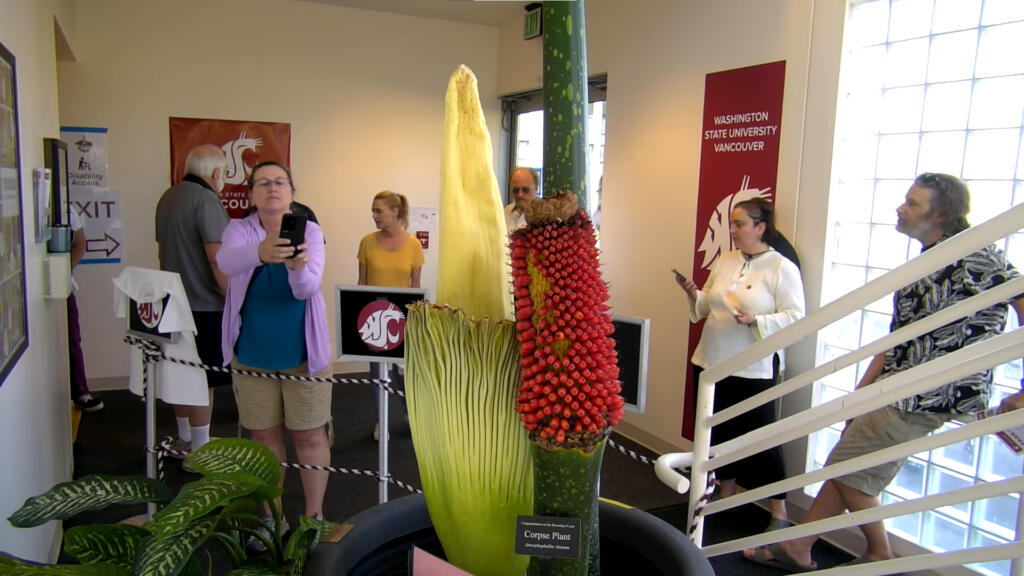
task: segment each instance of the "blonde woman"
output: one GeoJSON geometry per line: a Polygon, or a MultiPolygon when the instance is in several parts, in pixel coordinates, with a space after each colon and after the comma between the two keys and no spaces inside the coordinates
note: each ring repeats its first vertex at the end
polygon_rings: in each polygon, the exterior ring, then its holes
{"type": "MultiPolygon", "coordinates": [[[[359,266],[358,284],[388,287],[419,288],[424,256],[419,241],[407,232],[409,208],[406,196],[390,191],[382,191],[374,196],[371,212],[377,230],[367,235],[361,240],[357,255],[359,266]]],[[[379,401],[376,392],[373,396],[375,419],[379,419],[379,401]]],[[[379,423],[374,423],[373,438],[379,441],[380,434],[379,423]]]]}

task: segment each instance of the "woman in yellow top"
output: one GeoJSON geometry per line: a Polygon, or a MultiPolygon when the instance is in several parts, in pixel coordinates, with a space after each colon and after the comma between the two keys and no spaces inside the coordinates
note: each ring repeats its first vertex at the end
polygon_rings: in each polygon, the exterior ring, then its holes
{"type": "MultiPolygon", "coordinates": [[[[369,234],[361,240],[357,255],[359,266],[358,285],[419,288],[424,256],[419,241],[406,231],[408,224],[408,201],[403,195],[389,191],[382,191],[375,195],[372,205],[372,216],[378,231],[369,234]]],[[[379,400],[377,393],[373,394],[375,419],[379,419],[379,400]]],[[[379,440],[379,424],[374,423],[373,438],[379,440]]],[[[376,375],[376,371],[371,367],[371,373],[376,375]]]]}

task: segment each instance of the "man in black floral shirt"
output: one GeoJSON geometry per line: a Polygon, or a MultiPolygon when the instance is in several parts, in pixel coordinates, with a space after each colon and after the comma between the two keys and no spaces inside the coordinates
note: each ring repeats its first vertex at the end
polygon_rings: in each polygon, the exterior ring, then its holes
{"type": "MultiPolygon", "coordinates": [[[[992,380],[991,368],[948,383],[851,420],[826,461],[827,466],[927,435],[957,415],[974,413],[987,408],[992,380]]],[[[895,292],[891,332],[1019,276],[1002,251],[989,245],[895,292]]],[[[897,211],[897,231],[921,242],[923,251],[968,228],[969,192],[962,180],[946,174],[924,173],[917,177],[897,211]]],[[[874,358],[858,384],[859,388],[1003,332],[1008,314],[1008,304],[1004,302],[982,310],[900,344],[874,358]]],[[[891,481],[904,463],[904,458],[826,481],[804,519],[805,523],[836,515],[878,506],[878,496],[891,481]]],[[[743,552],[752,561],[792,571],[815,569],[809,550],[818,537],[814,535],[743,552]]],[[[883,522],[860,525],[869,546],[858,562],[893,558],[883,522]]],[[[1000,407],[1007,411],[1024,405],[1024,391],[1005,399],[1000,407]]],[[[1020,322],[1024,316],[1024,296],[1011,301],[1020,322]]]]}

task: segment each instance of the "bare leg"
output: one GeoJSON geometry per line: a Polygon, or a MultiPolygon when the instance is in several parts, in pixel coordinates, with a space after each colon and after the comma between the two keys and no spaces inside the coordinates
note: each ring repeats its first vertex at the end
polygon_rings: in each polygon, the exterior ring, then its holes
{"type": "MultiPolygon", "coordinates": [[[[842,497],[834,481],[830,480],[825,482],[812,504],[804,519],[805,523],[841,514],[846,509],[842,497]]],[[[796,562],[809,567],[812,562],[810,551],[813,544],[818,539],[818,535],[810,535],[805,537],[778,543],[796,562]]],[[[755,553],[754,549],[746,549],[742,554],[751,559],[755,553]]]]}
{"type": "MultiPolygon", "coordinates": [[[[320,426],[309,430],[291,431],[297,454],[300,463],[309,465],[330,466],[330,450],[324,427],[320,426]]],[[[323,500],[328,480],[328,471],[300,470],[300,476],[304,492],[305,504],[305,515],[310,517],[323,518],[323,500]]]]}
{"type": "MultiPolygon", "coordinates": [[[[282,423],[272,428],[261,430],[250,430],[251,434],[253,440],[271,450],[281,463],[286,461],[286,449],[284,441],[284,427],[282,423]]],[[[283,487],[284,483],[285,475],[282,471],[279,482],[279,486],[283,487]]],[[[280,497],[276,502],[280,508],[280,497]]]]}
{"type": "MultiPolygon", "coordinates": [[[[868,545],[865,555],[872,560],[879,560],[892,559],[894,555],[891,549],[883,522],[866,523],[859,526],[866,537],[868,545]]],[[[870,496],[861,491],[838,482],[836,482],[836,487],[840,493],[847,509],[853,512],[879,506],[881,501],[876,497],[870,496]]]]}
{"type": "Polygon", "coordinates": [[[188,418],[189,424],[191,431],[192,449],[196,450],[202,447],[202,445],[209,441],[209,427],[212,419],[212,415],[214,399],[213,389],[208,389],[208,403],[206,406],[186,405],[173,405],[173,407],[176,418],[188,418]],[[204,429],[198,432],[197,429],[204,429]]]}
{"type": "Polygon", "coordinates": [[[211,424],[213,405],[213,390],[209,389],[209,402],[207,406],[181,405],[173,405],[174,413],[176,417],[188,417],[190,426],[194,427],[205,426],[211,424]]]}
{"type": "Polygon", "coordinates": [[[736,494],[737,490],[737,485],[735,479],[726,479],[724,480],[719,480],[719,493],[722,498],[730,497],[736,494]]]}
{"type": "Polygon", "coordinates": [[[769,498],[771,517],[782,520],[788,520],[788,512],[786,506],[786,499],[769,498]]]}

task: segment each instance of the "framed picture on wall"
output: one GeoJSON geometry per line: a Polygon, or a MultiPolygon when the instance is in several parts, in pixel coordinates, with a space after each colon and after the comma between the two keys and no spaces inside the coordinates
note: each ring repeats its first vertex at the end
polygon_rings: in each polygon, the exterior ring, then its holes
{"type": "Polygon", "coordinates": [[[7,376],[28,345],[28,322],[25,278],[24,223],[21,189],[16,80],[15,56],[0,42],[0,300],[3,304],[0,308],[0,386],[5,381],[7,376]]]}

